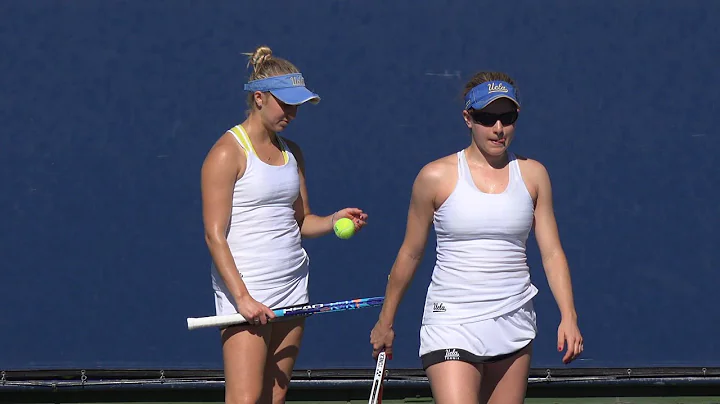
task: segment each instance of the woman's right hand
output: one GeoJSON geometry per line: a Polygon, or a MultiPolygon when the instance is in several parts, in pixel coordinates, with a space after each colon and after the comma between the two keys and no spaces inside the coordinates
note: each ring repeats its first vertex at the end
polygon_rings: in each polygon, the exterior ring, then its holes
{"type": "Polygon", "coordinates": [[[247,320],[249,324],[267,324],[268,320],[277,317],[271,309],[255,300],[250,295],[246,295],[243,297],[236,300],[239,313],[247,320]]]}
{"type": "Polygon", "coordinates": [[[386,353],[388,359],[392,359],[392,348],[394,337],[394,331],[391,324],[386,324],[379,320],[375,325],[370,334],[370,342],[373,347],[373,358],[377,359],[380,352],[384,350],[386,353]]]}

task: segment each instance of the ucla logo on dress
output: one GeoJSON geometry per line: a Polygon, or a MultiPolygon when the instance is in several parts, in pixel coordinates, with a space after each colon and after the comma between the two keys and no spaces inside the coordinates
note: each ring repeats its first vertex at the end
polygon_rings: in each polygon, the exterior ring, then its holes
{"type": "Polygon", "coordinates": [[[446,349],[445,352],[445,360],[460,360],[460,356],[459,352],[455,349],[446,349]]]}

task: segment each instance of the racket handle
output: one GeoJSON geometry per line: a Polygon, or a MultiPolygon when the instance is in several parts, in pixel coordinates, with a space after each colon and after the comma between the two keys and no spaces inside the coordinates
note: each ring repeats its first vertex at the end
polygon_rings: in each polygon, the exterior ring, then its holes
{"type": "Polygon", "coordinates": [[[375,370],[373,377],[373,381],[370,393],[368,404],[380,404],[382,401],[383,387],[384,375],[386,363],[386,353],[384,350],[379,353],[375,370]]]}
{"type": "Polygon", "coordinates": [[[232,315],[202,317],[192,318],[187,318],[187,322],[188,330],[192,330],[207,327],[221,327],[246,323],[248,321],[240,314],[230,314],[232,315]]]}

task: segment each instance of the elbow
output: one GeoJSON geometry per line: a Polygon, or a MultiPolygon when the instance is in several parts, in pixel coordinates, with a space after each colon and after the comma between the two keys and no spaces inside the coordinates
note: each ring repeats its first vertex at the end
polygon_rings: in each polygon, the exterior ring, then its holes
{"type": "Polygon", "coordinates": [[[312,239],[317,238],[321,235],[314,233],[309,229],[307,227],[299,226],[299,230],[301,238],[304,239],[312,239]]]}
{"type": "Polygon", "coordinates": [[[412,251],[408,253],[408,258],[414,262],[419,264],[422,260],[424,256],[424,251],[412,251]]]}
{"type": "Polygon", "coordinates": [[[224,236],[215,232],[205,232],[205,240],[207,245],[211,250],[214,247],[221,245],[227,242],[224,236]]]}
{"type": "Polygon", "coordinates": [[[541,251],[542,260],[545,261],[552,260],[557,258],[563,256],[563,251],[561,247],[557,246],[551,246],[553,247],[547,249],[547,251],[543,253],[541,251]]]}
{"type": "Polygon", "coordinates": [[[422,261],[424,254],[424,249],[420,248],[414,248],[407,246],[403,246],[401,249],[401,256],[410,261],[415,263],[419,263],[422,261]]]}
{"type": "Polygon", "coordinates": [[[562,269],[567,269],[567,260],[565,254],[561,248],[557,248],[546,254],[541,257],[543,265],[546,271],[547,272],[551,272],[559,268],[562,269]]]}

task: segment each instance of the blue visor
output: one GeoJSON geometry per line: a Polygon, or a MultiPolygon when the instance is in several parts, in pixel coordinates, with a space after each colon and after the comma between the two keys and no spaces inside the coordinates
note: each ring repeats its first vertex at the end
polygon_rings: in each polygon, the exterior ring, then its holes
{"type": "Polygon", "coordinates": [[[509,83],[502,81],[492,81],[488,82],[482,83],[472,89],[465,97],[465,109],[471,109],[480,110],[499,98],[507,98],[511,100],[519,107],[519,101],[517,100],[515,88],[509,83]]]}
{"type": "Polygon", "coordinates": [[[269,92],[282,102],[289,105],[299,105],[309,101],[313,104],[317,104],[320,100],[320,97],[306,88],[303,76],[299,73],[289,74],[254,80],[244,85],[244,90],[254,92],[254,91],[269,92]]]}

